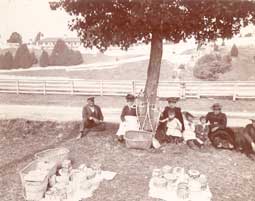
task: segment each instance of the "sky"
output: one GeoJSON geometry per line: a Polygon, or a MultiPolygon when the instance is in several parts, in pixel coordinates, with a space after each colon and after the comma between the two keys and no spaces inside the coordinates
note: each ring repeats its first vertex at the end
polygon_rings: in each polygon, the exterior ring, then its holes
{"type": "Polygon", "coordinates": [[[27,41],[30,39],[34,39],[37,33],[40,32],[44,33],[44,35],[50,37],[67,35],[68,36],[74,36],[77,34],[68,30],[68,20],[70,20],[70,16],[63,11],[52,11],[50,8],[48,2],[51,0],[0,0],[0,34],[1,38],[0,40],[4,41],[8,39],[11,33],[15,31],[19,32],[23,36],[23,41],[27,41]]]}
{"type": "MultiPolygon", "coordinates": [[[[45,37],[55,37],[72,36],[76,36],[76,33],[68,30],[68,20],[70,20],[70,16],[63,11],[52,11],[49,6],[49,0],[0,0],[0,41],[6,41],[9,37],[13,31],[19,32],[22,36],[24,42],[28,42],[30,39],[34,39],[38,32],[42,32],[45,37]]],[[[250,31],[255,32],[255,26],[246,28],[246,30],[250,31]]]]}

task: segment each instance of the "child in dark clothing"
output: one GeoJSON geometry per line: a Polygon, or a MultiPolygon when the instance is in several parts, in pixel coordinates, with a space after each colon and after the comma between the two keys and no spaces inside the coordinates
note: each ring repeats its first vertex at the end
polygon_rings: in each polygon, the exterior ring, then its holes
{"type": "Polygon", "coordinates": [[[208,135],[209,131],[209,127],[207,123],[206,122],[206,118],[205,116],[201,116],[200,119],[200,123],[198,123],[195,127],[195,129],[196,137],[203,142],[204,145],[208,145],[209,143],[208,135]]]}

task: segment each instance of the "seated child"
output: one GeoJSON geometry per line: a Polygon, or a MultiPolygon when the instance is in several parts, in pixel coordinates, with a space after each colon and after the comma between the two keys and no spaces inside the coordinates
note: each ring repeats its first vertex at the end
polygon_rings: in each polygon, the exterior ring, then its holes
{"type": "Polygon", "coordinates": [[[195,131],[197,139],[202,141],[203,144],[208,145],[209,143],[208,135],[209,131],[209,126],[206,122],[206,118],[205,116],[201,116],[200,119],[200,123],[198,123],[195,127],[195,131]]]}
{"type": "Polygon", "coordinates": [[[167,129],[166,131],[167,141],[170,142],[178,144],[178,143],[182,142],[182,131],[181,133],[182,126],[181,122],[175,117],[175,113],[174,109],[169,109],[168,113],[168,117],[162,120],[159,121],[162,123],[167,122],[167,129]]]}
{"type": "Polygon", "coordinates": [[[184,140],[191,149],[196,148],[194,147],[202,148],[200,147],[204,144],[203,143],[201,140],[197,139],[195,131],[195,125],[193,121],[194,120],[194,116],[188,112],[186,112],[185,115],[184,123],[185,129],[183,133],[183,136],[184,140]]]}

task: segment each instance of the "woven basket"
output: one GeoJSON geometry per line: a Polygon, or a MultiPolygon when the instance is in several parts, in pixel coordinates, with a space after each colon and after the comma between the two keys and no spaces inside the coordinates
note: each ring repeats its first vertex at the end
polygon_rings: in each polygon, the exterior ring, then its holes
{"type": "Polygon", "coordinates": [[[25,176],[31,171],[36,170],[38,163],[37,165],[37,161],[33,161],[23,168],[19,173],[21,179],[22,189],[22,193],[25,200],[34,201],[41,200],[43,197],[46,191],[48,183],[49,176],[46,176],[44,180],[40,182],[38,181],[35,182],[25,181],[25,176]]]}
{"type": "Polygon", "coordinates": [[[62,164],[63,161],[68,159],[69,157],[69,150],[65,148],[58,148],[54,149],[51,149],[45,150],[41,152],[35,154],[35,158],[42,161],[49,162],[54,161],[56,164],[58,168],[60,168],[62,164]]]}
{"type": "Polygon", "coordinates": [[[153,133],[145,131],[127,131],[124,137],[125,138],[126,146],[127,148],[140,149],[150,149],[151,145],[152,145],[152,141],[153,133]]]}

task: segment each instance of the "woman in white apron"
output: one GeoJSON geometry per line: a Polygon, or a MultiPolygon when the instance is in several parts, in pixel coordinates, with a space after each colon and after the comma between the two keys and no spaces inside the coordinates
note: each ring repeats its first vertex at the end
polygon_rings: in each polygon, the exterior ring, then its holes
{"type": "Polygon", "coordinates": [[[126,132],[126,131],[133,130],[139,130],[139,128],[140,126],[138,121],[136,108],[135,101],[135,96],[131,94],[128,94],[126,97],[127,104],[123,107],[122,112],[120,117],[121,121],[119,127],[119,128],[116,134],[118,136],[118,140],[122,142],[124,140],[124,136],[126,132]]]}

